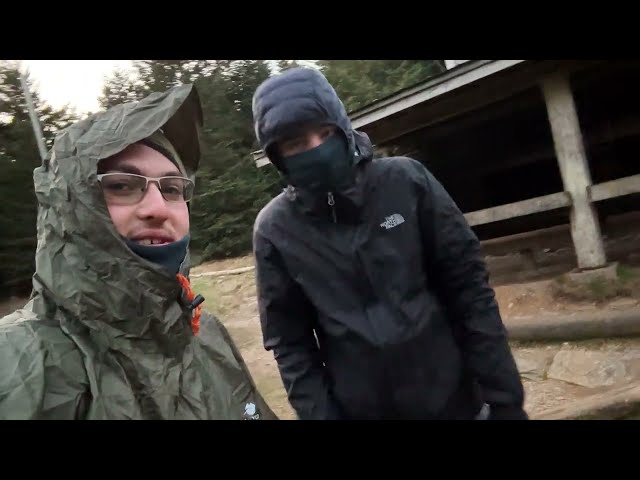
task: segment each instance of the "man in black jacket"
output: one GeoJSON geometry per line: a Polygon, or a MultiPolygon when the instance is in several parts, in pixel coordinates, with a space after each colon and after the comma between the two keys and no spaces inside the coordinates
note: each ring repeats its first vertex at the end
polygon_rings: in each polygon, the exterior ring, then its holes
{"type": "Polygon", "coordinates": [[[256,136],[264,152],[290,185],[260,212],[253,227],[259,309],[265,348],[274,352],[288,397],[300,419],[528,419],[523,407],[524,392],[481,254],[479,241],[444,188],[420,162],[404,157],[373,159],[372,145],[366,135],[353,129],[342,102],[324,76],[314,69],[297,67],[266,80],[254,93],[253,108],[256,136]]]}

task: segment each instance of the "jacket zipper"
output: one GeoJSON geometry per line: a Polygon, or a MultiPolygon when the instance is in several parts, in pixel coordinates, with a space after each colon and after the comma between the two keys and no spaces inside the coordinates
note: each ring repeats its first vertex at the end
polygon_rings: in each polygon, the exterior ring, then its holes
{"type": "MultiPolygon", "coordinates": [[[[356,272],[359,272],[361,280],[360,285],[360,292],[363,297],[364,309],[365,314],[367,317],[367,323],[369,323],[369,327],[373,332],[375,337],[379,337],[377,329],[368,318],[368,305],[371,303],[376,301],[377,296],[371,282],[361,254],[356,248],[354,251],[354,256],[356,272]]],[[[335,200],[332,192],[327,192],[327,203],[331,209],[333,222],[337,224],[337,216],[335,206],[335,200]]],[[[379,379],[381,384],[386,384],[387,380],[386,375],[382,374],[384,378],[379,379]]],[[[392,401],[385,398],[385,403],[389,403],[392,401]]],[[[360,234],[356,234],[356,244],[358,239],[360,234]]],[[[386,408],[388,411],[389,407],[387,404],[386,408]]]]}
{"type": "Polygon", "coordinates": [[[335,200],[332,192],[328,192],[328,204],[331,208],[333,223],[337,223],[337,217],[335,207],[335,200]]]}

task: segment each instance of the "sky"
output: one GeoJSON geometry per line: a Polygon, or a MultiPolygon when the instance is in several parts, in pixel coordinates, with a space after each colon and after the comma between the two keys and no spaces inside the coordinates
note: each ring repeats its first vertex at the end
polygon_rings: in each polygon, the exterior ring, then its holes
{"type": "MultiPolygon", "coordinates": [[[[80,114],[97,111],[100,107],[98,99],[102,92],[105,77],[112,73],[117,67],[127,69],[132,67],[132,60],[22,60],[23,67],[28,69],[41,98],[55,108],[59,108],[68,104],[80,114]]],[[[315,64],[316,60],[298,60],[301,64],[311,66],[315,64]]]]}
{"type": "Polygon", "coordinates": [[[52,106],[57,108],[68,104],[79,113],[84,113],[99,110],[98,96],[100,96],[104,81],[104,77],[112,73],[115,68],[129,68],[133,63],[129,60],[23,60],[23,66],[29,70],[41,98],[52,106]]]}

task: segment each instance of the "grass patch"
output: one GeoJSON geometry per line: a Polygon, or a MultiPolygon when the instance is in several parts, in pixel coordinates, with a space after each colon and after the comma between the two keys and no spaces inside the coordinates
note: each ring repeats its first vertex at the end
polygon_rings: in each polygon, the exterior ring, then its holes
{"type": "Polygon", "coordinates": [[[221,316],[226,314],[228,310],[224,302],[220,302],[220,296],[214,282],[208,278],[205,277],[201,278],[192,279],[192,288],[195,293],[202,295],[205,299],[202,305],[202,308],[217,316],[221,316]]]}
{"type": "Polygon", "coordinates": [[[619,265],[617,269],[617,274],[619,279],[622,283],[627,284],[631,283],[640,279],[640,273],[637,269],[624,265],[619,265]]]}

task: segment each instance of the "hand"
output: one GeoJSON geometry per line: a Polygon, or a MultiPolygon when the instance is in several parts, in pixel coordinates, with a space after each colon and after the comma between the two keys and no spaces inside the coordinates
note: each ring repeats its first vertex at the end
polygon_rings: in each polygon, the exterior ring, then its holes
{"type": "Polygon", "coordinates": [[[528,416],[525,410],[519,407],[505,406],[497,406],[493,405],[489,416],[489,420],[529,420],[528,416]]]}

